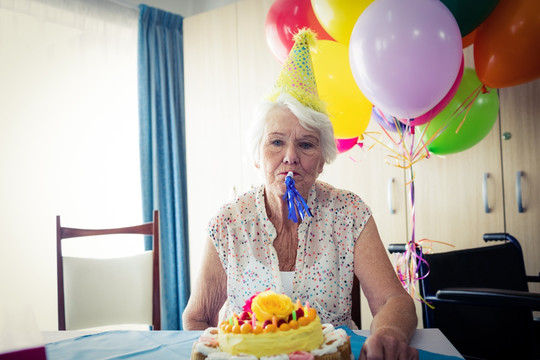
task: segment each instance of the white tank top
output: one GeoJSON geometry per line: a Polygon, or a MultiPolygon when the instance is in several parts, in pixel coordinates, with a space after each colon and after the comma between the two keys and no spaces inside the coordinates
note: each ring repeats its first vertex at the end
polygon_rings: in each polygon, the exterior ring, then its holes
{"type": "Polygon", "coordinates": [[[293,287],[294,271],[280,271],[280,275],[283,288],[285,295],[289,296],[292,300],[293,287]]]}

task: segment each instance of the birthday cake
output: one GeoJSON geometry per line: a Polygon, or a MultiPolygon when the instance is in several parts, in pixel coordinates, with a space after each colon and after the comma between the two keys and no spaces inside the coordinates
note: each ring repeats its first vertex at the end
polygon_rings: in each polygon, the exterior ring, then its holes
{"type": "Polygon", "coordinates": [[[255,360],[259,359],[264,360],[292,360],[351,360],[351,350],[349,337],[343,329],[336,329],[330,324],[322,324],[316,310],[309,307],[309,302],[303,305],[297,300],[295,305],[288,296],[269,291],[265,291],[254,296],[246,302],[243,311],[240,315],[234,314],[224,321],[216,328],[207,328],[194,344],[191,359],[196,360],[226,360],[230,359],[255,360]]]}

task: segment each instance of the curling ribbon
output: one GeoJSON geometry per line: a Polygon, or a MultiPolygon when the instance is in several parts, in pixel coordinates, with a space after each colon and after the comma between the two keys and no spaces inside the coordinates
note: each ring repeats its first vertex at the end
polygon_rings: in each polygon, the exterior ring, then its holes
{"type": "Polygon", "coordinates": [[[285,179],[286,188],[286,192],[283,198],[287,202],[288,208],[288,218],[298,223],[297,211],[301,219],[304,220],[304,215],[313,216],[306,202],[298,192],[295,187],[295,182],[293,178],[293,172],[288,172],[288,173],[285,179]]]}

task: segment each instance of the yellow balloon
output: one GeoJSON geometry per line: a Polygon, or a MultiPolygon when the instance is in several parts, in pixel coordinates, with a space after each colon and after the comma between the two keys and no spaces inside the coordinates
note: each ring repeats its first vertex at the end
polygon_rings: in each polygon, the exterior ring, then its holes
{"type": "Polygon", "coordinates": [[[358,87],[355,81],[349,64],[348,47],[337,42],[326,40],[319,40],[315,49],[312,50],[311,54],[318,91],[321,98],[326,104],[329,115],[334,127],[335,137],[339,139],[352,138],[361,136],[365,130],[371,118],[372,104],[367,100],[358,87]]]}
{"type": "Polygon", "coordinates": [[[323,27],[336,41],[348,46],[352,31],[357,20],[360,15],[374,0],[311,0],[313,10],[322,27],[323,27]]]}

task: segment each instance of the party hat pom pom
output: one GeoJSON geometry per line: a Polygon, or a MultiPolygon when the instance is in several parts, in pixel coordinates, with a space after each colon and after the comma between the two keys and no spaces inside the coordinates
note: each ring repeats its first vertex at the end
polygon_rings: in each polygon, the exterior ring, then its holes
{"type": "Polygon", "coordinates": [[[288,208],[288,218],[295,222],[299,222],[296,213],[298,213],[303,221],[305,215],[309,216],[313,216],[307,204],[295,187],[295,183],[292,172],[288,172],[285,180],[286,188],[286,192],[283,198],[287,202],[288,208]]]}
{"type": "Polygon", "coordinates": [[[309,46],[307,47],[309,48],[315,48],[316,46],[317,39],[317,35],[314,31],[309,28],[303,27],[305,28],[300,29],[297,33],[293,35],[293,40],[297,43],[303,43],[309,46]]]}

